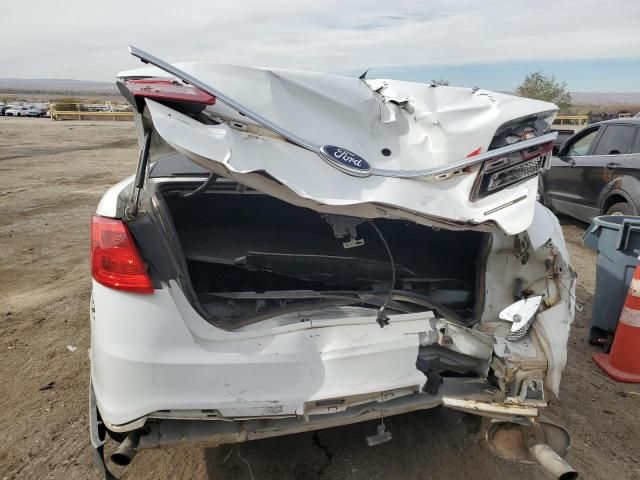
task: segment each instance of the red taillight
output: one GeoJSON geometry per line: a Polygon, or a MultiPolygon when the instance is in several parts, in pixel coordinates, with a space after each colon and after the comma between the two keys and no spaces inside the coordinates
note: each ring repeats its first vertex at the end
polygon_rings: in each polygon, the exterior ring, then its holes
{"type": "Polygon", "coordinates": [[[158,78],[147,78],[145,79],[126,80],[125,84],[131,93],[137,97],[144,97],[153,99],[211,105],[215,104],[216,98],[209,94],[193,86],[184,84],[175,80],[158,78]]]}
{"type": "Polygon", "coordinates": [[[91,236],[91,268],[93,278],[102,285],[116,289],[139,293],[154,293],[153,285],[147,273],[146,268],[139,255],[129,230],[122,221],[94,215],[92,219],[91,236]]]}
{"type": "Polygon", "coordinates": [[[470,158],[479,155],[482,151],[482,147],[478,147],[467,155],[466,158],[470,158]]]}
{"type": "Polygon", "coordinates": [[[475,201],[485,196],[519,183],[540,174],[547,167],[553,147],[553,140],[539,145],[514,151],[491,158],[485,160],[475,181],[471,195],[471,201],[475,201]]]}

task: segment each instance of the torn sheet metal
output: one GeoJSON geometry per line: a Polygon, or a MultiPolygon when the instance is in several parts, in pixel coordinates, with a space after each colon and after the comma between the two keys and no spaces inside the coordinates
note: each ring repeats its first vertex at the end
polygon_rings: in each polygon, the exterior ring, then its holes
{"type": "MultiPolygon", "coordinates": [[[[545,380],[545,388],[552,393],[551,399],[557,397],[559,393],[561,376],[567,362],[567,345],[569,337],[571,323],[573,322],[574,314],[571,304],[573,300],[569,300],[561,302],[537,315],[536,320],[533,324],[533,329],[540,338],[541,345],[548,362],[547,373],[545,380]]],[[[575,289],[574,285],[571,290],[571,294],[574,295],[575,289]]]]}
{"type": "Polygon", "coordinates": [[[421,346],[438,344],[437,345],[474,358],[490,361],[493,350],[494,339],[493,335],[456,324],[441,318],[435,318],[430,321],[431,325],[431,329],[425,332],[420,342],[421,346]]]}
{"type": "Polygon", "coordinates": [[[537,203],[534,219],[524,239],[506,236],[499,232],[492,234],[491,251],[486,263],[485,278],[485,301],[481,325],[485,331],[492,330],[496,337],[495,356],[493,366],[504,381],[515,386],[516,390],[507,393],[512,396],[518,394],[519,382],[525,379],[538,377],[544,380],[545,398],[549,403],[558,396],[561,374],[566,364],[567,344],[570,327],[574,317],[575,299],[575,275],[570,264],[569,256],[558,220],[547,208],[537,203]],[[530,296],[544,296],[539,310],[535,315],[530,328],[522,338],[514,341],[506,340],[511,331],[511,325],[502,321],[495,322],[505,308],[513,304],[514,296],[520,297],[525,292],[530,296]],[[521,248],[515,248],[518,241],[521,248]]]}
{"type": "Polygon", "coordinates": [[[510,334],[505,338],[512,341],[522,338],[527,332],[533,321],[543,299],[543,295],[536,295],[518,301],[510,305],[500,312],[499,319],[511,322],[510,334]]]}
{"type": "Polygon", "coordinates": [[[483,416],[487,416],[493,418],[499,418],[502,416],[511,416],[534,417],[538,417],[538,409],[535,407],[520,405],[501,403],[490,403],[464,399],[452,398],[443,396],[443,406],[468,413],[483,416]]]}

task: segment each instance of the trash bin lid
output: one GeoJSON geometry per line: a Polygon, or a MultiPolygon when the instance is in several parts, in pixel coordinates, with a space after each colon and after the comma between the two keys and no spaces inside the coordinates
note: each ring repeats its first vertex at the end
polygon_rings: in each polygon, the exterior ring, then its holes
{"type": "Polygon", "coordinates": [[[629,242],[630,236],[635,233],[640,232],[640,216],[609,215],[595,217],[592,224],[583,236],[583,241],[586,246],[595,250],[599,250],[598,242],[600,234],[599,229],[606,229],[613,230],[618,232],[615,244],[615,250],[627,249],[629,242]]]}

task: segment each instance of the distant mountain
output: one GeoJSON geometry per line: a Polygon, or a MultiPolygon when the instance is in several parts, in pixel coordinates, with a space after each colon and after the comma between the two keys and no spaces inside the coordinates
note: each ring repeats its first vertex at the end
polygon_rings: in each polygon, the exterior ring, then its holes
{"type": "Polygon", "coordinates": [[[571,92],[572,98],[574,104],[600,104],[604,105],[609,104],[640,104],[640,92],[571,92]]]}
{"type": "Polygon", "coordinates": [[[69,79],[27,79],[5,78],[0,78],[0,91],[4,90],[19,91],[40,91],[63,92],[85,92],[108,93],[116,93],[117,89],[114,83],[110,82],[103,82],[69,79]]]}

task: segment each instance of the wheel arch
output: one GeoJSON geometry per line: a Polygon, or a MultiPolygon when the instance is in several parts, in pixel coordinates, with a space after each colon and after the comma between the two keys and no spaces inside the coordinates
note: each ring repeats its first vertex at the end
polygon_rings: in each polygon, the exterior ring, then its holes
{"type": "Polygon", "coordinates": [[[627,192],[620,190],[613,190],[605,197],[601,204],[601,214],[606,214],[610,207],[618,203],[627,203],[632,205],[637,214],[638,210],[638,205],[634,202],[632,198],[627,192]]]}

